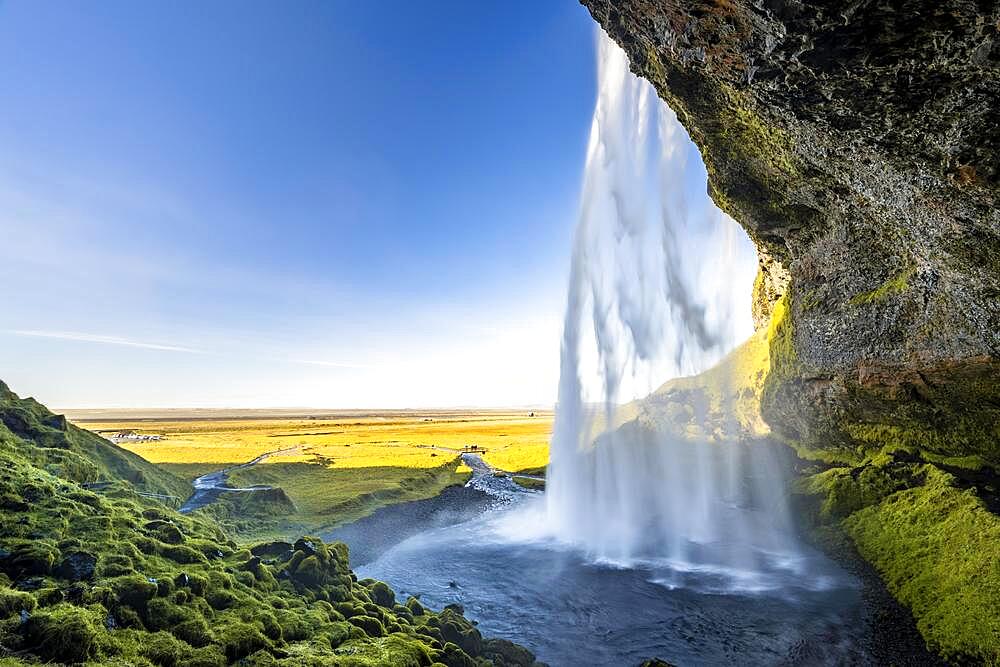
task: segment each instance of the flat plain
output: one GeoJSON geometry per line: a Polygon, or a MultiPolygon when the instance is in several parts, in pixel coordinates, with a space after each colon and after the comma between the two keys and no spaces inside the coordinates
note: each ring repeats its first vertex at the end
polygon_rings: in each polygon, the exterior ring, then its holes
{"type": "Polygon", "coordinates": [[[176,411],[153,413],[133,412],[122,414],[67,413],[80,426],[109,438],[123,433],[160,438],[153,440],[118,439],[119,445],[187,479],[273,453],[257,465],[232,472],[230,486],[266,485],[280,487],[295,507],[287,516],[270,516],[267,521],[252,521],[253,508],[241,505],[239,532],[248,536],[277,535],[325,529],[361,517],[387,504],[431,497],[450,485],[465,483],[469,470],[459,460],[463,449],[475,447],[491,465],[505,471],[538,474],[547,466],[553,413],[522,411],[355,412],[316,413],[199,411],[193,414],[176,411]]]}

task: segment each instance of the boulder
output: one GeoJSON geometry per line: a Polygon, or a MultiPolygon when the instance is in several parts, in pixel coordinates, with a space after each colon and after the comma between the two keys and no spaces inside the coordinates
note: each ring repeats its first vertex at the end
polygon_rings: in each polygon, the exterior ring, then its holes
{"type": "Polygon", "coordinates": [[[482,657],[491,660],[496,667],[530,667],[536,663],[534,654],[526,648],[504,639],[491,639],[483,641],[482,652],[482,657]]]}
{"type": "Polygon", "coordinates": [[[273,541],[258,544],[250,548],[250,552],[255,556],[273,558],[279,557],[293,551],[293,546],[291,543],[282,541],[273,541]]]}
{"type": "Polygon", "coordinates": [[[55,576],[75,582],[89,580],[93,578],[95,572],[97,561],[97,557],[92,554],[81,551],[77,551],[65,555],[61,562],[57,565],[53,572],[55,576]]]}

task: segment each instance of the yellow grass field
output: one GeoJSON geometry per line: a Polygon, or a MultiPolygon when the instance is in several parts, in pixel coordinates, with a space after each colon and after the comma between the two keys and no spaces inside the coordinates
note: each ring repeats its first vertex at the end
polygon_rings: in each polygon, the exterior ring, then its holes
{"type": "Polygon", "coordinates": [[[332,468],[392,467],[419,468],[436,468],[464,447],[475,446],[486,450],[485,459],[496,467],[513,472],[544,467],[548,461],[548,442],[553,421],[550,413],[528,418],[522,413],[474,413],[430,416],[352,417],[340,419],[255,419],[87,422],[83,427],[106,434],[113,431],[132,430],[140,434],[161,435],[163,440],[147,442],[121,442],[121,446],[155,463],[188,465],[209,470],[229,464],[242,463],[268,452],[291,450],[267,459],[264,463],[320,462],[332,468]]]}
{"type": "Polygon", "coordinates": [[[189,479],[225,467],[249,461],[265,453],[278,452],[252,468],[241,469],[230,476],[230,484],[237,486],[264,484],[281,487],[296,506],[294,514],[280,519],[255,520],[251,517],[233,524],[235,531],[245,537],[278,536],[295,532],[316,531],[362,517],[383,505],[434,496],[448,485],[465,483],[469,470],[458,463],[462,448],[475,446],[492,466],[511,472],[540,472],[548,462],[548,443],[552,426],[551,412],[529,417],[526,413],[483,412],[475,413],[446,412],[425,414],[391,413],[310,418],[302,417],[262,418],[256,417],[105,421],[77,422],[83,427],[109,437],[120,430],[162,437],[155,441],[121,441],[120,446],[189,479]]]}

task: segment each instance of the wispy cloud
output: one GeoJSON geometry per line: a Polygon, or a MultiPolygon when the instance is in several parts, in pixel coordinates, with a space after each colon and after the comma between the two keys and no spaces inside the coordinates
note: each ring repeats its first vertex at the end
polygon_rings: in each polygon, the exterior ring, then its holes
{"type": "Polygon", "coordinates": [[[351,363],[343,362],[318,360],[293,360],[294,363],[327,367],[349,369],[377,369],[384,368],[384,366],[376,365],[351,363]]]}
{"type": "Polygon", "coordinates": [[[66,340],[123,346],[163,351],[202,354],[204,351],[188,347],[141,341],[115,336],[111,336],[78,332],[31,330],[7,330],[6,333],[20,336],[66,340]]]}

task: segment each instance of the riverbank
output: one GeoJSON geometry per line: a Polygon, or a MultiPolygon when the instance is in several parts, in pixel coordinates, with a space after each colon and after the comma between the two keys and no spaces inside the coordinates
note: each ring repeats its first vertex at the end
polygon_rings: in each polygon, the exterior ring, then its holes
{"type": "Polygon", "coordinates": [[[873,572],[863,570],[863,561],[838,558],[835,565],[803,547],[816,562],[800,576],[790,576],[783,588],[766,591],[703,592],[699,585],[717,585],[694,571],[686,573],[687,586],[664,586],[656,569],[611,567],[589,561],[575,550],[543,541],[508,537],[523,520],[530,524],[535,513],[520,514],[543,501],[541,495],[524,492],[512,502],[490,502],[489,494],[469,488],[451,490],[432,500],[390,506],[325,536],[347,542],[352,565],[361,575],[382,578],[401,595],[419,595],[423,603],[435,605],[460,604],[483,631],[522,643],[551,665],[630,665],[655,656],[679,664],[940,665],[926,650],[912,623],[899,622],[898,606],[873,572]]]}
{"type": "MultiPolygon", "coordinates": [[[[402,595],[417,594],[434,605],[461,604],[469,617],[491,633],[525,644],[553,665],[569,664],[586,654],[558,639],[563,623],[584,623],[596,633],[602,626],[616,642],[633,643],[635,648],[601,645],[588,656],[589,664],[633,664],[618,659],[687,657],[677,664],[705,664],[686,652],[687,642],[712,656],[712,632],[721,640],[745,642],[742,663],[735,655],[715,654],[721,664],[749,664],[754,654],[765,664],[832,665],[836,664],[933,666],[943,664],[937,656],[928,652],[911,616],[889,593],[877,574],[846,541],[811,542],[829,556],[854,586],[809,594],[807,581],[789,580],[789,589],[777,597],[799,599],[795,604],[774,599],[771,593],[704,594],[686,587],[674,588],[648,583],[657,576],[646,569],[624,570],[586,563],[578,553],[530,542],[497,540],[497,529],[526,502],[541,502],[540,495],[521,490],[480,460],[470,460],[475,475],[467,487],[449,489],[434,498],[389,506],[323,535],[324,539],[341,540],[348,544],[351,564],[364,575],[383,578],[402,595]],[[742,607],[749,603],[775,614],[789,614],[800,603],[802,618],[775,624],[742,607]],[[699,632],[678,643],[679,618],[701,618],[699,632]],[[756,631],[776,634],[762,641],[763,648],[753,644],[756,631]],[[636,605],[659,610],[660,618],[637,610],[636,605]],[[811,628],[794,642],[800,621],[811,628]],[[763,659],[767,651],[780,649],[785,654],[763,659]],[[617,625],[616,617],[630,620],[628,630],[617,625]],[[741,620],[722,621],[737,612],[741,620]],[[550,609],[554,597],[561,612],[550,609]],[[510,615],[500,613],[509,604],[510,615]],[[589,594],[577,590],[589,586],[589,594]]],[[[815,573],[817,580],[831,575],[815,573]]]]}

